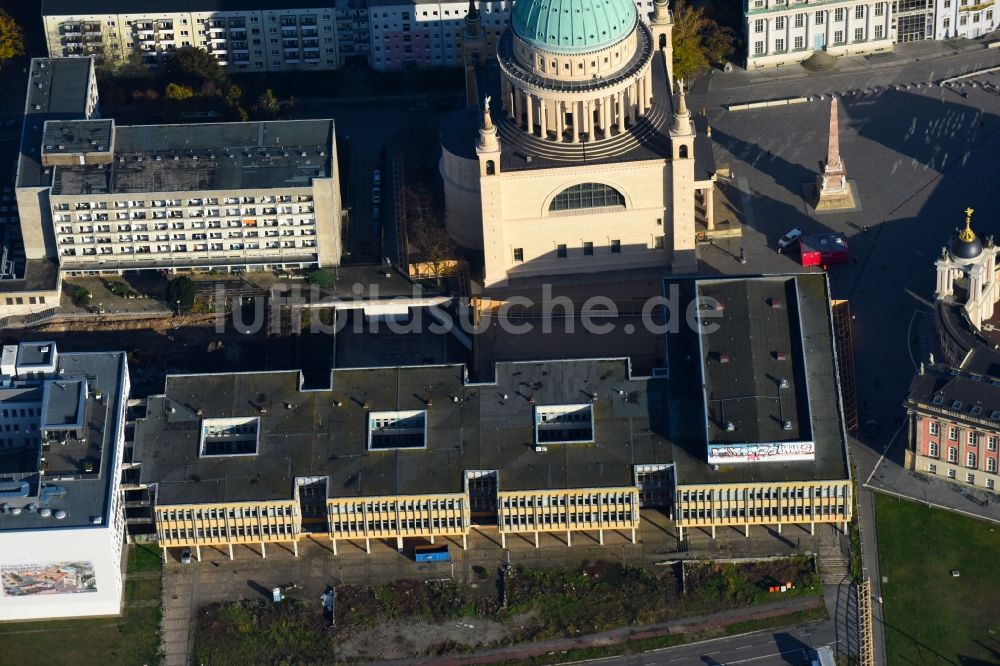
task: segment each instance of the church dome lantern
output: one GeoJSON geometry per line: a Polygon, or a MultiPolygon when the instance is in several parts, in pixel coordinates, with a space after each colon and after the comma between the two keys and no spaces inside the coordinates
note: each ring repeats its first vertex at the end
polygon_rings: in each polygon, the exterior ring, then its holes
{"type": "Polygon", "coordinates": [[[971,218],[974,210],[970,208],[965,211],[966,215],[965,228],[956,231],[951,241],[950,248],[950,253],[953,258],[963,260],[970,260],[978,258],[983,252],[983,243],[971,229],[971,218]]]}

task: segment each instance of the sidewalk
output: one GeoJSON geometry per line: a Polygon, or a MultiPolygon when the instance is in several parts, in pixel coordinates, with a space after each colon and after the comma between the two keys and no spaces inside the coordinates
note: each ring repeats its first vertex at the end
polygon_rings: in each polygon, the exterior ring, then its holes
{"type": "MultiPolygon", "coordinates": [[[[730,73],[714,70],[697,82],[705,88],[696,88],[697,92],[720,91],[782,81],[805,79],[818,79],[836,75],[881,70],[924,61],[932,61],[969,52],[986,50],[987,40],[954,39],[950,40],[928,40],[903,44],[896,44],[893,52],[863,56],[842,56],[837,59],[837,64],[833,69],[822,72],[810,72],[796,63],[787,65],[750,70],[739,68],[730,73]]],[[[995,37],[1000,40],[1000,32],[995,37]]]]}
{"type": "Polygon", "coordinates": [[[737,609],[704,616],[700,616],[640,627],[625,627],[574,638],[558,639],[516,646],[485,650],[466,656],[457,656],[449,658],[429,657],[379,662],[372,662],[383,666],[417,666],[425,664],[439,666],[460,666],[515,661],[573,650],[621,645],[632,641],[681,634],[688,634],[725,627],[747,621],[767,619],[823,607],[823,598],[809,597],[790,600],[753,608],[737,609]]]}

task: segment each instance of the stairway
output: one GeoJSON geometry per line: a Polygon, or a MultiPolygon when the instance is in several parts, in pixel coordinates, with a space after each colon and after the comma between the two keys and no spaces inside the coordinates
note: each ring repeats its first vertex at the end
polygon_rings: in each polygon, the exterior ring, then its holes
{"type": "Polygon", "coordinates": [[[837,66],[837,58],[824,51],[816,50],[811,56],[800,63],[803,68],[811,72],[819,72],[828,71],[837,66]]]}

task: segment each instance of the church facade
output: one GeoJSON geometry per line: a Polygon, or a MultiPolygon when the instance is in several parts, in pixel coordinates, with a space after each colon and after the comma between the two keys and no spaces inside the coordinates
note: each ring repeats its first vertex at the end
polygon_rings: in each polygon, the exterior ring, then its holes
{"type": "Polygon", "coordinates": [[[510,278],[554,274],[583,273],[663,266],[682,273],[697,270],[695,231],[696,200],[710,211],[714,186],[714,167],[709,136],[698,132],[684,101],[682,86],[674,104],[671,37],[672,23],[666,2],[656,3],[648,24],[640,20],[634,4],[626,0],[518,0],[509,27],[497,45],[496,55],[480,59],[483,36],[475,6],[470,6],[463,35],[469,108],[450,118],[442,132],[441,172],[446,198],[446,226],[458,244],[483,254],[485,287],[505,286],[510,278]]]}

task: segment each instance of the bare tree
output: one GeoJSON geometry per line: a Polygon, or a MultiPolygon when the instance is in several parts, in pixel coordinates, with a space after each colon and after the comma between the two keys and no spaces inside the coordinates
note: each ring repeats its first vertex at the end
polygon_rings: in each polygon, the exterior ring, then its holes
{"type": "Polygon", "coordinates": [[[429,267],[435,279],[439,284],[450,262],[457,259],[457,246],[447,232],[436,210],[433,199],[421,186],[406,186],[404,196],[407,210],[408,236],[419,255],[421,261],[429,267]]]}

